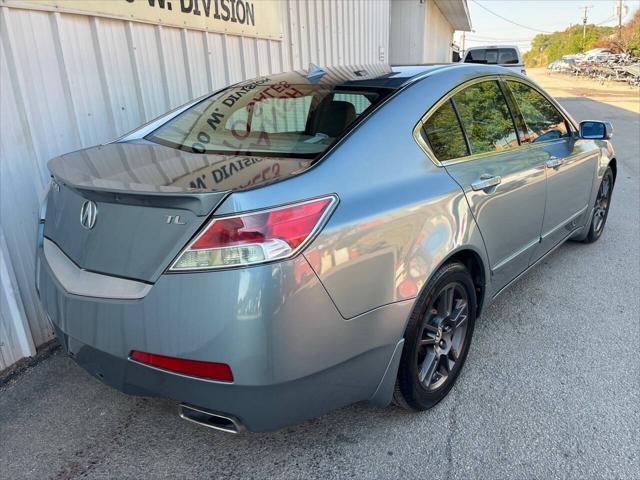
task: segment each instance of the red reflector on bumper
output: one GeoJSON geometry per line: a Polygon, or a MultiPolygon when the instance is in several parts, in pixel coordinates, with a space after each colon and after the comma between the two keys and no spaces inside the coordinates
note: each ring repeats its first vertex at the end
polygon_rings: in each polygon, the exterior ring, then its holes
{"type": "Polygon", "coordinates": [[[185,375],[213,380],[229,382],[233,382],[233,375],[229,365],[222,363],[208,362],[184,359],[160,355],[137,351],[132,351],[130,355],[131,359],[141,363],[161,369],[185,375]]]}

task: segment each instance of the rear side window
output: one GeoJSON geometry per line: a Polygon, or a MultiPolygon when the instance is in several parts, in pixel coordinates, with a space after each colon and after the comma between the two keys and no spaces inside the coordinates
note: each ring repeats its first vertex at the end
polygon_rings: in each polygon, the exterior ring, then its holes
{"type": "Polygon", "coordinates": [[[457,108],[470,145],[472,154],[502,151],[519,145],[518,139],[512,118],[505,99],[496,81],[486,81],[468,87],[455,95],[453,99],[457,108]]]}
{"type": "Polygon", "coordinates": [[[436,156],[438,160],[443,161],[466,156],[469,154],[461,127],[450,99],[435,111],[426,121],[423,128],[423,134],[426,138],[433,152],[436,156]]]}
{"type": "Polygon", "coordinates": [[[512,48],[494,48],[490,49],[478,49],[469,51],[465,59],[465,63],[472,63],[496,65],[514,65],[519,63],[518,54],[516,50],[512,48]]]}
{"type": "Polygon", "coordinates": [[[555,140],[569,136],[569,132],[564,118],[554,105],[540,93],[527,85],[519,82],[507,81],[509,87],[525,122],[527,132],[525,142],[538,142],[551,140],[555,140]]]}

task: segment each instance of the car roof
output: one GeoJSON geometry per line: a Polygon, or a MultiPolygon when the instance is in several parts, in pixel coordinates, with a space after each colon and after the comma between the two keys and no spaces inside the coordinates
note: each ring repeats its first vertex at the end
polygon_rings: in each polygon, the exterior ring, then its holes
{"type": "Polygon", "coordinates": [[[312,66],[307,70],[299,70],[277,74],[245,81],[235,85],[240,86],[274,84],[285,82],[291,85],[307,84],[320,86],[354,88],[360,87],[374,88],[399,89],[417,79],[439,70],[440,70],[457,64],[441,64],[401,65],[392,66],[387,64],[356,65],[333,67],[322,67],[312,66]]]}

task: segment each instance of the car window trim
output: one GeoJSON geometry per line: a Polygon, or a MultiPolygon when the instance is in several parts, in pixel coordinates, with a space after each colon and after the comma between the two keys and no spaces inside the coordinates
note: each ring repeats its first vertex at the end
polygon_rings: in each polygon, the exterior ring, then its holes
{"type": "MultiPolygon", "coordinates": [[[[519,126],[516,113],[519,113],[519,110],[514,110],[514,107],[518,105],[510,103],[511,97],[511,93],[508,89],[505,81],[501,77],[497,83],[507,106],[514,129],[518,143],[518,147],[524,145],[518,131],[519,126]]],[[[522,119],[524,124],[523,116],[519,117],[522,119]]]]}
{"type": "Polygon", "coordinates": [[[525,128],[529,128],[514,94],[508,84],[509,81],[513,81],[524,84],[538,93],[546,99],[563,119],[568,132],[568,135],[559,139],[554,139],[544,140],[540,142],[528,142],[529,145],[538,144],[547,144],[551,142],[556,142],[572,138],[575,132],[571,121],[567,119],[566,115],[550,97],[543,92],[536,88],[528,82],[519,81],[520,79],[513,77],[503,78],[504,88],[509,92],[514,104],[514,108],[516,108],[525,128]]]}
{"type": "Polygon", "coordinates": [[[500,84],[508,104],[513,117],[514,123],[518,132],[519,140],[519,145],[525,145],[531,142],[526,142],[524,141],[528,134],[528,127],[526,122],[513,93],[507,84],[504,78],[500,80],[500,84]]]}
{"type": "Polygon", "coordinates": [[[540,93],[556,107],[571,128],[573,136],[577,130],[576,124],[561,106],[547,94],[536,87],[536,85],[527,80],[515,75],[505,74],[497,75],[493,74],[474,78],[460,84],[448,92],[432,105],[416,124],[413,130],[413,134],[414,140],[436,167],[443,167],[450,165],[471,161],[493,155],[501,155],[527,149],[537,148],[555,143],[565,142],[569,137],[535,143],[525,143],[505,150],[493,152],[485,152],[447,160],[440,161],[431,149],[427,142],[422,138],[421,131],[424,127],[426,121],[445,103],[456,94],[465,88],[474,84],[490,80],[495,80],[499,82],[505,79],[518,81],[533,88],[540,93]]]}
{"type": "MultiPolygon", "coordinates": [[[[467,156],[472,155],[472,150],[470,141],[460,114],[457,105],[453,96],[449,99],[459,124],[459,127],[463,135],[467,151],[467,156]]],[[[428,135],[427,138],[428,140],[428,135]]]]}

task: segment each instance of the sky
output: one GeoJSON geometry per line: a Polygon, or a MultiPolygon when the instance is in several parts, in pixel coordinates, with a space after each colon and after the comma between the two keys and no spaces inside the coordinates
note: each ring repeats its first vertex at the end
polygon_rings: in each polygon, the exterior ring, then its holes
{"type": "MultiPolygon", "coordinates": [[[[589,7],[587,14],[588,23],[600,24],[606,26],[617,26],[617,18],[614,14],[617,0],[467,0],[471,16],[473,32],[466,32],[465,47],[481,45],[502,44],[516,44],[523,53],[530,49],[531,41],[536,34],[563,30],[573,24],[582,24],[583,6],[589,7]],[[481,7],[490,10],[520,25],[516,25],[494,15],[481,7]]],[[[622,3],[627,6],[627,13],[622,22],[631,18],[633,14],[640,6],[640,0],[626,0],[622,3]]],[[[461,45],[461,32],[456,32],[455,36],[456,44],[461,45]]]]}

